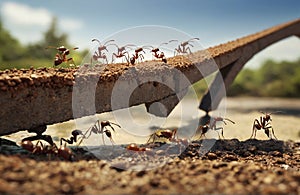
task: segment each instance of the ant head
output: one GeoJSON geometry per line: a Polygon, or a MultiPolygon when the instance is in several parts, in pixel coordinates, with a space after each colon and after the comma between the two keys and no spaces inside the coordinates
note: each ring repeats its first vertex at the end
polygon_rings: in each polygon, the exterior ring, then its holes
{"type": "Polygon", "coordinates": [[[21,144],[22,148],[23,148],[28,151],[32,152],[34,150],[34,146],[32,142],[29,140],[25,140],[21,142],[21,144]]]}
{"type": "Polygon", "coordinates": [[[61,47],[57,47],[56,49],[61,52],[63,52],[67,50],[68,49],[63,46],[59,46],[61,47]]]}
{"type": "Polygon", "coordinates": [[[141,46],[139,49],[138,47],[135,51],[135,52],[139,52],[143,51],[143,48],[141,46]]]}
{"type": "Polygon", "coordinates": [[[72,134],[74,136],[83,135],[82,131],[80,130],[76,130],[78,129],[74,130],[73,129],[72,134]]]}
{"type": "Polygon", "coordinates": [[[158,52],[159,50],[159,48],[155,48],[150,51],[154,52],[158,52]]]}

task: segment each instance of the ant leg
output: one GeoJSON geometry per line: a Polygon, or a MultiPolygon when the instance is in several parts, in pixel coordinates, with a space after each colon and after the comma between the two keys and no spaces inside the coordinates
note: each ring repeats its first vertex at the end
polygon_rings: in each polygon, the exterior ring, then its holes
{"type": "Polygon", "coordinates": [[[220,134],[217,130],[221,130],[221,134],[224,139],[223,131],[223,127],[216,128],[215,126],[214,130],[217,131],[219,138],[220,139],[221,139],[220,134]]]}
{"type": "Polygon", "coordinates": [[[256,125],[257,125],[261,126],[258,124],[260,124],[258,120],[256,119],[255,119],[253,124],[252,133],[252,134],[250,138],[251,140],[254,134],[254,139],[256,136],[256,132],[257,130],[256,125]]]}
{"type": "Polygon", "coordinates": [[[65,146],[66,144],[66,139],[62,138],[60,140],[60,146],[61,146],[63,141],[65,141],[65,146]]]}
{"type": "Polygon", "coordinates": [[[189,54],[192,54],[190,47],[187,47],[184,53],[187,53],[187,55],[189,50],[189,54]]]}
{"type": "Polygon", "coordinates": [[[275,139],[278,140],[274,133],[274,130],[271,126],[272,133],[275,139]]]}
{"type": "Polygon", "coordinates": [[[103,145],[106,145],[104,139],[104,134],[102,132],[102,137],[103,145]]]}
{"type": "Polygon", "coordinates": [[[117,56],[114,52],[112,55],[112,59],[111,63],[113,63],[115,58],[113,58],[117,56]]]}
{"type": "Polygon", "coordinates": [[[221,134],[223,139],[225,139],[224,135],[223,134],[223,129],[222,127],[221,134]]]}
{"type": "Polygon", "coordinates": [[[151,134],[147,142],[146,141],[147,144],[150,142],[151,138],[153,142],[152,143],[154,142],[154,134],[155,133],[151,134]]]}

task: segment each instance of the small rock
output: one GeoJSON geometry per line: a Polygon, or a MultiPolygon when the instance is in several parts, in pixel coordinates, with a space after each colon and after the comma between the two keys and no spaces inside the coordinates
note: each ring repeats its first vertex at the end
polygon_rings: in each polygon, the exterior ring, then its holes
{"type": "Polygon", "coordinates": [[[232,155],[227,155],[222,159],[229,161],[237,161],[238,159],[236,156],[232,155]]]}
{"type": "Polygon", "coordinates": [[[285,160],[281,159],[278,159],[274,162],[277,164],[285,164],[286,163],[285,160]]]}
{"type": "Polygon", "coordinates": [[[210,152],[206,154],[208,155],[207,156],[209,160],[213,160],[218,158],[218,157],[215,153],[210,152]]]}
{"type": "Polygon", "coordinates": [[[252,146],[248,148],[248,152],[249,151],[252,153],[256,151],[257,149],[257,147],[256,146],[252,146]]]}
{"type": "Polygon", "coordinates": [[[269,152],[269,155],[277,157],[283,157],[283,154],[281,152],[277,151],[271,151],[273,152],[269,152]]]}
{"type": "Polygon", "coordinates": [[[217,169],[223,167],[227,167],[228,164],[226,163],[216,163],[212,165],[212,169],[213,168],[217,169]]]}

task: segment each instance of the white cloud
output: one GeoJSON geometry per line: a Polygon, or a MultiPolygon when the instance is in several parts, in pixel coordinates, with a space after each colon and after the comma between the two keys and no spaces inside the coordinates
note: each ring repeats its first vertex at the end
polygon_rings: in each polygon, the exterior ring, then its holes
{"type": "Polygon", "coordinates": [[[16,25],[27,26],[46,26],[50,23],[52,18],[52,14],[46,9],[42,8],[33,8],[27,5],[13,2],[4,2],[1,8],[1,12],[5,20],[6,20],[16,25]]]}
{"type": "MultiPolygon", "coordinates": [[[[11,33],[14,36],[22,42],[26,44],[38,41],[42,38],[43,34],[42,33],[46,31],[50,24],[54,16],[54,15],[51,11],[47,9],[42,7],[37,7],[39,8],[29,6],[24,3],[8,2],[3,2],[1,6],[0,10],[4,25],[11,33]]],[[[81,29],[83,26],[83,22],[75,18],[71,18],[61,17],[57,16],[59,28],[64,32],[69,33],[71,37],[72,31],[81,29]]]]}
{"type": "Polygon", "coordinates": [[[70,19],[68,18],[64,18],[59,21],[61,22],[59,22],[62,27],[63,28],[67,30],[75,30],[79,29],[83,27],[83,22],[79,20],[70,19]]]}

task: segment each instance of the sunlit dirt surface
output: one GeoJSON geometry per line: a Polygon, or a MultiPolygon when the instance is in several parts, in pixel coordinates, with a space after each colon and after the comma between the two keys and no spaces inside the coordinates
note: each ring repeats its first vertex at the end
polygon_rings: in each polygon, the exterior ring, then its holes
{"type": "MultiPolygon", "coordinates": [[[[105,146],[100,144],[91,150],[76,149],[76,146],[71,146],[74,156],[73,161],[65,160],[55,155],[31,154],[13,142],[1,140],[0,153],[1,165],[0,192],[6,194],[60,194],[64,193],[87,194],[211,194],[300,194],[300,158],[299,127],[300,101],[296,99],[254,98],[228,98],[226,102],[227,108],[225,117],[229,118],[236,123],[224,125],[224,140],[207,139],[190,142],[188,146],[181,147],[180,142],[158,145],[162,148],[155,149],[156,145],[151,152],[129,151],[125,149],[131,141],[145,143],[149,137],[133,138],[118,128],[118,133],[113,133],[114,139],[117,145],[112,146],[108,139],[105,146]],[[272,116],[272,124],[278,140],[269,140],[263,131],[257,131],[257,139],[248,140],[252,132],[253,120],[261,116],[260,111],[275,112],[272,116]],[[213,146],[207,150],[201,148],[206,140],[212,140],[213,146]],[[109,155],[108,159],[104,153],[109,155]]],[[[69,137],[71,130],[75,128],[74,120],[65,123],[48,126],[47,133],[53,135],[55,142],[59,144],[59,137],[69,137]]],[[[198,116],[189,116],[191,120],[184,119],[184,126],[188,127],[191,122],[198,122],[203,113],[199,111],[198,116]]],[[[19,141],[28,135],[25,131],[4,138],[19,141]]],[[[167,123],[175,123],[178,118],[176,109],[167,123]]],[[[197,109],[197,105],[185,103],[185,109],[197,109]]],[[[98,117],[113,120],[108,113],[98,117]]],[[[99,143],[102,137],[96,134],[94,143],[99,143]]],[[[138,117],[144,108],[140,107],[135,112],[138,117]]],[[[184,132],[179,132],[179,138],[185,136],[184,132]]],[[[86,126],[91,126],[91,121],[87,120],[86,126]]],[[[150,147],[150,145],[144,145],[140,147],[150,147]]],[[[82,144],[88,145],[89,141],[82,144]]]]}

